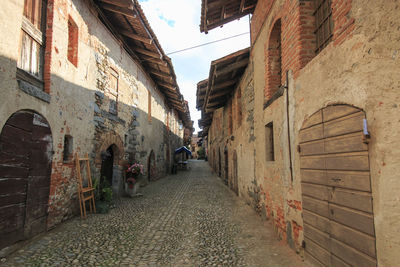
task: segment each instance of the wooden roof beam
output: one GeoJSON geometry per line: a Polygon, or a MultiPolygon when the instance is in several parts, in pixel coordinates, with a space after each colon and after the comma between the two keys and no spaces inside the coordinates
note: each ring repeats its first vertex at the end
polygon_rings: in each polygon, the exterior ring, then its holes
{"type": "Polygon", "coordinates": [[[162,78],[168,79],[172,80],[172,76],[168,73],[166,73],[159,71],[153,69],[153,70],[148,71],[150,72],[150,73],[162,78]]]}
{"type": "Polygon", "coordinates": [[[139,35],[133,33],[126,30],[120,30],[120,33],[125,36],[130,38],[131,39],[139,41],[143,43],[145,43],[151,45],[153,41],[152,39],[143,37],[139,35]]]}
{"type": "Polygon", "coordinates": [[[136,15],[134,11],[133,10],[129,10],[132,12],[127,11],[126,8],[122,8],[118,6],[111,5],[106,3],[102,4],[101,3],[101,8],[102,8],[111,12],[121,14],[128,17],[132,18],[136,18],[136,15]]]}
{"type": "Polygon", "coordinates": [[[212,9],[223,6],[232,2],[232,0],[219,0],[221,1],[216,1],[209,4],[208,4],[207,8],[208,6],[208,9],[212,9]]]}
{"type": "Polygon", "coordinates": [[[214,93],[210,95],[209,100],[210,98],[210,101],[219,97],[224,96],[230,93],[232,91],[230,90],[222,90],[224,91],[219,91],[214,93]]]}
{"type": "Polygon", "coordinates": [[[212,22],[214,23],[207,24],[207,28],[210,29],[216,28],[234,20],[239,19],[244,16],[252,12],[248,11],[245,10],[244,12],[240,13],[237,14],[230,17],[224,18],[226,19],[219,20],[216,22],[212,22]]]}
{"type": "Polygon", "coordinates": [[[158,58],[161,59],[161,55],[157,53],[149,51],[144,49],[138,48],[134,48],[134,51],[138,52],[138,53],[146,55],[154,58],[158,58]]]}
{"type": "Polygon", "coordinates": [[[172,85],[166,83],[158,82],[158,86],[159,85],[166,88],[170,89],[175,92],[176,91],[176,87],[172,85]]]}
{"type": "Polygon", "coordinates": [[[164,93],[169,97],[173,98],[174,99],[178,99],[178,96],[172,92],[168,90],[162,91],[164,93]]]}
{"type": "Polygon", "coordinates": [[[239,13],[242,13],[243,11],[245,0],[241,0],[239,9],[239,13]]]}
{"type": "Polygon", "coordinates": [[[157,64],[157,65],[166,67],[167,65],[167,63],[161,59],[160,58],[148,57],[143,57],[141,60],[141,62],[147,62],[147,61],[152,63],[157,64]]]}
{"type": "Polygon", "coordinates": [[[225,5],[223,5],[221,9],[221,13],[220,18],[221,20],[225,18],[225,5]]]}
{"type": "Polygon", "coordinates": [[[225,82],[220,83],[215,85],[213,88],[215,90],[231,86],[235,85],[238,80],[239,79],[232,79],[230,80],[229,80],[225,82]]]}
{"type": "Polygon", "coordinates": [[[128,1],[122,0],[101,0],[99,1],[105,3],[120,7],[124,8],[128,8],[132,10],[133,10],[133,3],[130,1],[126,2],[128,1]]]}
{"type": "Polygon", "coordinates": [[[204,29],[203,30],[206,34],[208,33],[207,24],[207,18],[206,20],[207,16],[208,9],[207,4],[208,6],[208,0],[204,0],[204,5],[205,3],[204,10],[205,8],[204,12],[203,25],[204,29]]]}
{"type": "Polygon", "coordinates": [[[215,74],[216,76],[217,77],[221,75],[226,74],[240,68],[247,66],[249,60],[250,59],[246,58],[242,60],[228,65],[228,66],[221,69],[217,68],[217,70],[215,74]]]}

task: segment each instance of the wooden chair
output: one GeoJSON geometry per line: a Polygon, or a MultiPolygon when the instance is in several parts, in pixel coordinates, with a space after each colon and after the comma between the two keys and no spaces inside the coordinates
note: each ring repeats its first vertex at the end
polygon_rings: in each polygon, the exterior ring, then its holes
{"type": "Polygon", "coordinates": [[[85,202],[89,200],[90,212],[95,213],[96,213],[94,194],[95,189],[92,185],[92,181],[91,177],[89,159],[88,155],[86,152],[85,158],[79,158],[79,157],[78,153],[75,153],[76,168],[78,181],[79,185],[78,186],[78,193],[80,205],[80,208],[81,218],[86,218],[86,207],[85,202]],[[86,168],[87,186],[84,185],[81,174],[81,167],[80,162],[84,162],[86,166],[86,168]]]}

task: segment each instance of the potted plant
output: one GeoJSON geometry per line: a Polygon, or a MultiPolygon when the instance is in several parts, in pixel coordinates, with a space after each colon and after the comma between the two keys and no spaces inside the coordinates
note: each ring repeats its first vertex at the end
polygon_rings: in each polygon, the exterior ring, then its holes
{"type": "Polygon", "coordinates": [[[143,175],[143,165],[137,162],[134,163],[128,166],[126,173],[125,188],[125,192],[131,197],[137,196],[138,194],[137,192],[140,186],[140,176],[143,175]]]}

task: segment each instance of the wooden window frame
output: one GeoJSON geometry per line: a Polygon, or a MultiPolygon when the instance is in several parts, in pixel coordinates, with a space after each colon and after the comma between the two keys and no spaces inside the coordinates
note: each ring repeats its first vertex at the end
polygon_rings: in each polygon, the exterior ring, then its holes
{"type": "Polygon", "coordinates": [[[24,12],[22,17],[20,41],[19,48],[19,57],[17,63],[17,71],[16,73],[17,79],[23,80],[43,90],[44,68],[45,31],[47,1],[43,0],[24,0],[24,12]],[[37,10],[30,10],[34,15],[30,17],[25,16],[33,2],[33,4],[37,4],[41,3],[37,10]],[[29,43],[24,46],[24,40],[29,43]],[[36,67],[33,67],[34,62],[36,62],[36,67]],[[36,18],[40,15],[40,19],[36,18]]]}
{"type": "Polygon", "coordinates": [[[316,48],[315,53],[317,54],[321,52],[330,42],[333,36],[333,30],[332,7],[332,0],[315,0],[315,10],[313,14],[315,18],[315,32],[314,30],[316,41],[316,48]]]}

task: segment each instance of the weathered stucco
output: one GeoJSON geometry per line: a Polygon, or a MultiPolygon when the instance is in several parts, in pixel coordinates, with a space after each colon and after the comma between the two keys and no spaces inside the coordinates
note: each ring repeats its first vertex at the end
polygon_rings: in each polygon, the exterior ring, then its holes
{"type": "MultiPolygon", "coordinates": [[[[345,104],[359,108],[365,111],[368,129],[371,136],[368,145],[378,266],[395,266],[398,261],[396,253],[400,248],[400,240],[396,234],[400,227],[398,218],[400,214],[398,191],[400,187],[397,177],[400,167],[398,161],[400,148],[397,140],[400,123],[397,113],[399,108],[400,70],[399,59],[400,21],[398,15],[400,4],[396,1],[371,1],[354,0],[341,7],[349,8],[344,19],[336,22],[333,40],[321,52],[310,60],[304,58],[298,63],[302,50],[296,48],[301,35],[288,35],[297,32],[298,21],[292,20],[289,14],[291,8],[295,9],[297,1],[276,0],[267,5],[258,3],[252,22],[256,28],[252,29],[252,45],[249,65],[232,98],[241,89],[243,116],[241,124],[234,120],[232,136],[228,135],[226,129],[218,129],[220,117],[228,118],[228,101],[225,107],[215,111],[208,135],[208,156],[215,171],[219,171],[218,149],[221,154],[222,178],[225,170],[224,148],[229,150],[229,179],[233,178],[233,150],[237,151],[238,160],[239,194],[265,218],[271,219],[278,236],[287,241],[289,245],[302,254],[303,228],[302,192],[301,185],[299,143],[299,132],[305,120],[316,112],[329,105],[338,104],[345,104]],[[265,106],[266,55],[270,33],[275,21],[282,18],[282,84],[287,86],[278,98],[265,106]],[[266,161],[266,149],[265,126],[273,121],[275,156],[275,161],[266,161]],[[291,174],[290,167],[286,89],[289,96],[289,121],[290,143],[293,174],[291,174]],[[286,71],[288,75],[288,84],[286,80],[286,71]]],[[[334,16],[341,16],[336,8],[334,16]]]]}
{"type": "Polygon", "coordinates": [[[149,154],[153,151],[156,159],[153,179],[160,178],[170,171],[174,149],[182,144],[183,132],[177,113],[169,108],[165,98],[145,71],[126,51],[120,41],[116,39],[99,19],[91,1],[65,0],[48,1],[48,26],[52,34],[52,41],[44,60],[50,64],[49,94],[41,93],[51,101],[44,101],[19,89],[16,76],[23,8],[23,1],[8,1],[0,11],[1,16],[9,18],[0,25],[0,30],[5,37],[0,45],[0,100],[0,129],[2,129],[8,118],[18,110],[27,109],[36,111],[48,120],[52,133],[54,151],[49,204],[49,214],[47,224],[49,228],[76,214],[78,205],[77,194],[77,184],[74,172],[75,166],[72,155],[67,161],[63,161],[64,137],[67,134],[73,137],[73,153],[78,153],[82,156],[87,152],[91,158],[92,177],[100,177],[101,153],[112,145],[116,156],[114,160],[113,190],[117,197],[122,195],[123,187],[122,173],[127,161],[140,161],[145,167],[146,177],[149,154]],[[76,66],[68,60],[68,21],[69,17],[77,24],[79,33],[78,50],[78,62],[76,66]],[[110,82],[108,76],[111,68],[118,73],[118,111],[116,115],[109,112],[109,92],[110,82]],[[148,90],[151,94],[151,123],[148,118],[148,90]]]}

